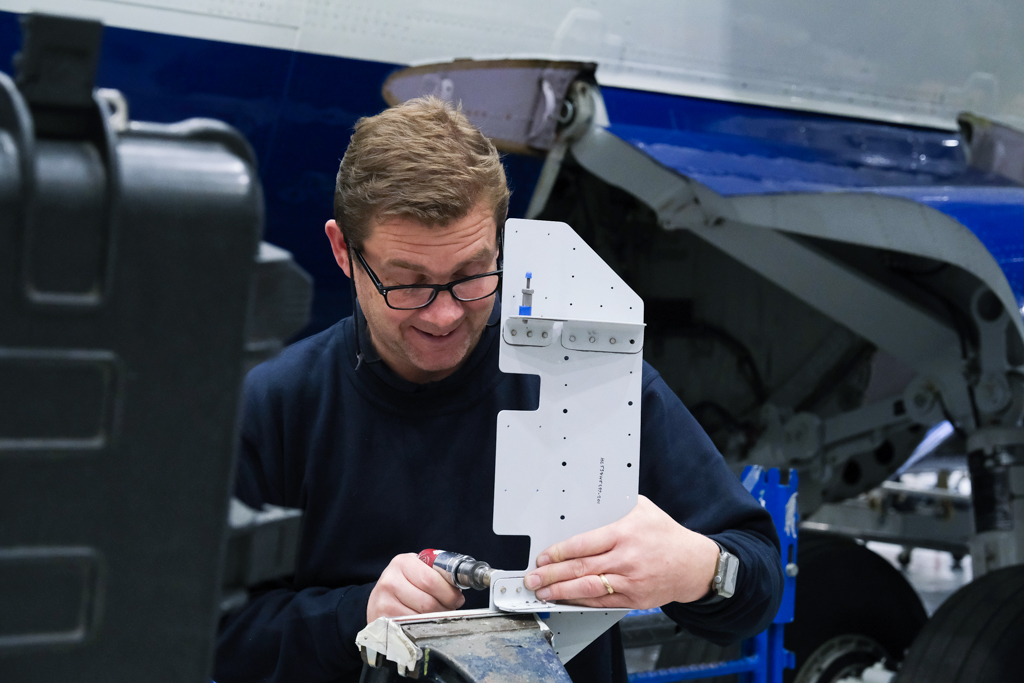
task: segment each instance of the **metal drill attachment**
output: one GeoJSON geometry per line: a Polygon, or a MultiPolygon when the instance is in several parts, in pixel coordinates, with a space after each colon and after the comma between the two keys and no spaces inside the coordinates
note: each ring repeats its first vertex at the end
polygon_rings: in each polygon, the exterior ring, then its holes
{"type": "Polygon", "coordinates": [[[436,570],[450,583],[460,589],[472,588],[478,590],[485,590],[489,588],[492,575],[494,571],[487,562],[479,561],[468,555],[433,549],[427,549],[418,554],[419,559],[436,570]]]}

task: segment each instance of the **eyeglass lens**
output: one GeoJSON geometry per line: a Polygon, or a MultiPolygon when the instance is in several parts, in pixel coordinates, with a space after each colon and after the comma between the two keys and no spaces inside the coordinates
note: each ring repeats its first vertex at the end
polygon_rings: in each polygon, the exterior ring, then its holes
{"type": "MultiPolygon", "coordinates": [[[[487,297],[496,292],[501,277],[497,275],[488,275],[488,276],[471,279],[453,286],[451,291],[457,299],[464,301],[472,301],[487,297]]],[[[396,308],[417,308],[426,305],[434,294],[434,289],[427,287],[414,287],[412,288],[392,290],[387,293],[387,300],[389,305],[396,308]]]]}

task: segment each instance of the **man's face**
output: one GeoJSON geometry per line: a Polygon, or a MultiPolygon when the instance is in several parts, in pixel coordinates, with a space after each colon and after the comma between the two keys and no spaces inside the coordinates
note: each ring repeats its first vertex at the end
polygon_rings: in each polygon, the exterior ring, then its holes
{"type": "MultiPolygon", "coordinates": [[[[326,228],[339,264],[349,277],[354,274],[360,305],[366,318],[375,349],[392,370],[409,381],[421,383],[443,379],[460,367],[480,339],[494,304],[494,297],[471,302],[456,301],[448,292],[441,292],[428,307],[409,311],[390,309],[354,256],[349,260],[340,231],[334,221],[329,221],[326,228]]],[[[445,284],[451,281],[495,270],[497,258],[496,227],[492,208],[479,202],[465,217],[443,227],[428,227],[410,218],[390,218],[373,224],[371,233],[360,250],[368,264],[385,286],[419,284],[445,284]]]]}

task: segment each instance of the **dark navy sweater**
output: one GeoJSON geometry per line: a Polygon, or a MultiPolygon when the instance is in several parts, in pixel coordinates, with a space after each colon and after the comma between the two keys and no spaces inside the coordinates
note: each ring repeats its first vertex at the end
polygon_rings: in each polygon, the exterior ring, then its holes
{"type": "MultiPolygon", "coordinates": [[[[496,422],[498,411],[537,409],[539,377],[501,373],[498,369],[498,329],[490,325],[465,365],[447,379],[419,386],[401,379],[374,355],[361,314],[358,335],[353,317],[286,349],[277,357],[255,368],[246,379],[236,494],[254,508],[268,503],[305,510],[298,567],[292,580],[258,588],[246,606],[221,620],[215,675],[217,683],[261,681],[304,683],[358,680],[362,663],[353,639],[366,624],[367,600],[377,578],[395,555],[432,547],[464,552],[502,569],[526,568],[529,543],[525,537],[496,536],[492,530],[496,422]]],[[[640,492],[688,528],[709,535],[739,558],[740,566],[735,596],[715,604],[669,604],[662,609],[692,633],[725,644],[765,629],[778,608],[783,582],[776,532],[769,516],[745,490],[697,423],[652,367],[645,363],[643,374],[640,492]]],[[[566,665],[576,683],[626,682],[619,627],[612,628],[566,665]]],[[[466,591],[466,608],[487,607],[486,592],[466,591]]]]}

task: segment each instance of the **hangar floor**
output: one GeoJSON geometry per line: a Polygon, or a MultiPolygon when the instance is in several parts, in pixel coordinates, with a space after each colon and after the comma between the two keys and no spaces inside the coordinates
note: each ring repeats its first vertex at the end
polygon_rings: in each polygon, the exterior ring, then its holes
{"type": "Polygon", "coordinates": [[[953,556],[948,552],[919,548],[912,551],[909,564],[903,569],[898,559],[902,548],[898,545],[884,543],[868,542],[867,546],[890,562],[898,569],[902,569],[906,577],[920,597],[928,614],[933,614],[944,601],[958,589],[973,579],[971,559],[969,555],[963,558],[960,568],[954,568],[953,556]]]}

